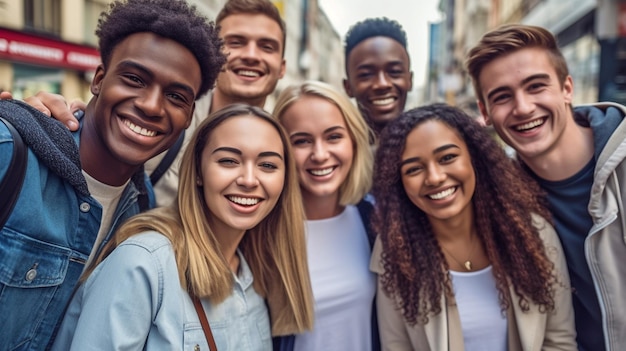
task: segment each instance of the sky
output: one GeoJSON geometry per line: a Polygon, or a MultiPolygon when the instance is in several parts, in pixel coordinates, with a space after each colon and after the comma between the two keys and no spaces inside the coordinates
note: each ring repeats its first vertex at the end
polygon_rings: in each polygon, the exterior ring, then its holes
{"type": "Polygon", "coordinates": [[[409,54],[411,59],[411,64],[414,75],[414,87],[423,85],[427,71],[429,23],[440,21],[442,17],[437,8],[440,0],[319,0],[320,5],[343,40],[350,26],[368,17],[387,17],[400,23],[407,33],[409,54]]]}

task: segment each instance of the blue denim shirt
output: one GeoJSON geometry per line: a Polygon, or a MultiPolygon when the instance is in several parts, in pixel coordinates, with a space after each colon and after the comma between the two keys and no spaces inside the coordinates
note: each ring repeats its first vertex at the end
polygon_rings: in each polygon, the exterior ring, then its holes
{"type": "MultiPolygon", "coordinates": [[[[63,178],[46,167],[29,148],[27,170],[20,196],[12,213],[4,227],[0,229],[0,315],[3,319],[0,323],[0,350],[44,350],[60,325],[61,318],[93,246],[101,221],[102,207],[94,198],[80,193],[63,178]]],[[[107,242],[116,227],[126,219],[140,211],[137,199],[139,192],[133,182],[129,182],[115,211],[112,227],[103,243],[107,242]]],[[[13,141],[7,127],[0,122],[0,177],[4,177],[13,151],[13,141]]],[[[73,134],[75,142],[79,142],[79,131],[73,134]]],[[[149,195],[150,204],[154,203],[153,195],[149,195]]]]}
{"type": "MultiPolygon", "coordinates": [[[[87,349],[114,350],[209,350],[199,319],[186,289],[181,286],[175,256],[170,242],[166,237],[153,231],[135,235],[121,243],[94,271],[78,289],[70,304],[52,350],[83,350],[87,349]]],[[[253,276],[243,256],[238,252],[240,263],[239,275],[235,276],[232,294],[219,304],[213,304],[207,299],[201,300],[219,351],[263,351],[272,349],[269,316],[264,299],[253,289],[253,276]]]]}

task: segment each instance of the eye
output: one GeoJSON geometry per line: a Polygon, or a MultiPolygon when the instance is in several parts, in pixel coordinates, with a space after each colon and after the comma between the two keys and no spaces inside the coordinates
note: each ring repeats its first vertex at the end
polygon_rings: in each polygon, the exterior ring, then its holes
{"type": "Polygon", "coordinates": [[[338,133],[334,133],[328,136],[328,138],[329,141],[337,141],[342,139],[345,137],[342,134],[338,133]]]}
{"type": "Polygon", "coordinates": [[[278,169],[278,166],[275,164],[271,162],[262,162],[260,165],[260,167],[265,169],[269,171],[278,169]]]}
{"type": "Polygon", "coordinates": [[[305,138],[300,138],[296,139],[293,139],[292,141],[292,145],[295,146],[304,146],[311,143],[310,140],[309,140],[305,138]]]}
{"type": "Polygon", "coordinates": [[[220,165],[227,166],[236,166],[238,163],[238,161],[234,159],[230,158],[222,158],[217,161],[220,165]]]}
{"type": "Polygon", "coordinates": [[[543,89],[546,85],[545,83],[541,82],[535,82],[537,83],[533,83],[528,86],[528,90],[532,92],[537,92],[543,89]]]}
{"type": "Polygon", "coordinates": [[[423,169],[421,166],[417,165],[411,165],[413,166],[408,166],[404,169],[403,174],[406,175],[414,175],[421,171],[423,169]]]}
{"type": "Polygon", "coordinates": [[[456,159],[459,156],[455,154],[446,154],[440,158],[440,162],[443,163],[449,163],[456,159]]]}
{"type": "Polygon", "coordinates": [[[133,74],[123,74],[122,77],[125,82],[130,85],[137,86],[142,86],[144,85],[143,80],[139,77],[133,74]]]}
{"type": "Polygon", "coordinates": [[[511,95],[507,93],[500,93],[502,94],[497,94],[491,97],[491,100],[492,104],[499,104],[507,102],[510,99],[511,95]]]}

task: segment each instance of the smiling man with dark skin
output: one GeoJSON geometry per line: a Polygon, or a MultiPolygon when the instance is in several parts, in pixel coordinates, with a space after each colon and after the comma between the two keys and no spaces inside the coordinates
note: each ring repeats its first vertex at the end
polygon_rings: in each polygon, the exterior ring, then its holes
{"type": "MultiPolygon", "coordinates": [[[[145,171],[151,176],[158,206],[164,206],[172,203],[176,195],[178,184],[178,171],[182,153],[196,127],[211,113],[233,103],[242,102],[259,107],[263,107],[269,94],[273,92],[279,80],[284,76],[286,68],[285,54],[286,27],[276,6],[269,0],[228,0],[215,18],[220,30],[219,34],[224,40],[224,51],[227,55],[227,62],[218,77],[215,89],[197,101],[193,119],[181,142],[180,147],[171,148],[169,162],[165,151],[145,163],[145,171]]],[[[64,98],[60,95],[40,92],[35,96],[25,99],[29,104],[61,121],[71,130],[77,129],[77,121],[68,108],[64,98]]],[[[71,110],[81,109],[83,104],[77,103],[71,110]]],[[[0,93],[0,98],[7,98],[8,93],[0,93]]]]}
{"type": "Polygon", "coordinates": [[[408,93],[412,88],[413,73],[410,69],[410,60],[407,50],[407,43],[406,34],[398,22],[383,17],[367,19],[352,26],[346,35],[345,46],[346,78],[343,83],[346,93],[357,101],[359,109],[377,135],[391,119],[395,119],[405,108],[408,93]]]}
{"type": "MultiPolygon", "coordinates": [[[[4,227],[0,229],[0,313],[6,322],[0,330],[3,349],[43,350],[54,337],[65,308],[84,269],[110,239],[118,225],[146,208],[140,205],[138,198],[147,195],[149,208],[154,199],[142,168],[144,162],[170,147],[190,124],[196,99],[212,87],[225,60],[216,28],[183,0],[125,0],[111,3],[109,10],[101,15],[96,33],[98,37],[102,63],[97,68],[90,87],[93,97],[88,103],[78,131],[71,133],[59,123],[18,101],[0,101],[0,115],[14,126],[28,148],[27,168],[17,202],[4,227]]],[[[5,124],[0,122],[0,179],[5,177],[15,147],[14,138],[5,124]]]]}

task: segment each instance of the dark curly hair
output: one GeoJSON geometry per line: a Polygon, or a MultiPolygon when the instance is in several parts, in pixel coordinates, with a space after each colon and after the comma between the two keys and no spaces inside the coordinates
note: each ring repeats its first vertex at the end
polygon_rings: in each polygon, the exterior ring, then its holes
{"type": "Polygon", "coordinates": [[[407,49],[407,38],[406,33],[402,27],[397,21],[389,19],[385,17],[379,18],[369,18],[355,24],[349,29],[346,35],[344,48],[345,60],[347,63],[350,52],[361,42],[372,37],[381,36],[388,37],[396,41],[402,45],[405,50],[407,49]]]}
{"type": "Polygon", "coordinates": [[[222,52],[223,43],[213,22],[209,22],[207,18],[199,13],[195,7],[182,0],[119,0],[111,3],[108,11],[102,13],[98,21],[98,25],[95,32],[99,39],[99,47],[102,60],[105,70],[109,65],[114,48],[127,37],[135,33],[146,32],[151,32],[163,37],[171,39],[186,47],[196,58],[201,69],[202,81],[197,97],[201,96],[214,86],[217,77],[226,60],[225,56],[222,52]]]}
{"type": "Polygon", "coordinates": [[[513,285],[520,307],[526,312],[529,308],[529,300],[538,305],[541,311],[554,310],[553,285],[557,280],[553,264],[549,259],[531,215],[538,215],[550,221],[544,196],[537,184],[529,179],[512,159],[508,158],[503,150],[480,125],[460,109],[443,104],[433,104],[404,112],[383,130],[376,156],[373,193],[376,200],[376,211],[373,217],[373,227],[380,237],[383,245],[382,261],[384,272],[381,278],[385,293],[399,301],[398,305],[408,324],[427,323],[429,315],[435,315],[441,312],[441,295],[453,296],[447,262],[425,213],[415,206],[407,196],[401,180],[400,165],[407,135],[419,124],[429,120],[441,121],[455,131],[466,143],[476,177],[476,185],[472,201],[474,209],[476,231],[491,264],[498,291],[501,308],[505,311],[511,303],[512,298],[508,292],[509,284],[513,285]]]}

